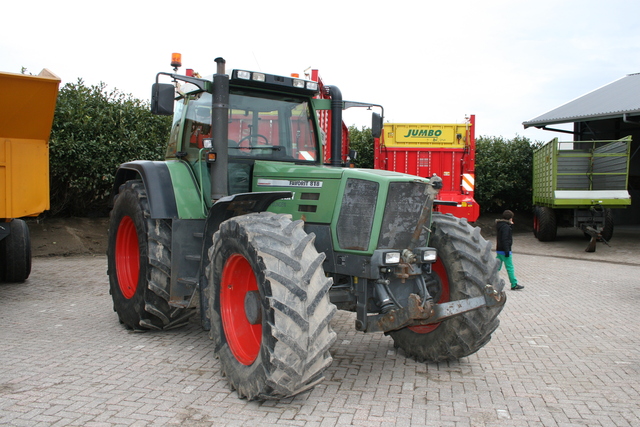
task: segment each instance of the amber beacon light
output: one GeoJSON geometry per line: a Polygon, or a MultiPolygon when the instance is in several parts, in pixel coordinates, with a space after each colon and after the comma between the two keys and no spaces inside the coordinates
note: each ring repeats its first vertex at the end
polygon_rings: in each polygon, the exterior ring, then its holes
{"type": "Polygon", "coordinates": [[[176,69],[182,66],[181,58],[181,54],[179,53],[172,53],[171,60],[171,67],[173,67],[175,72],[176,71],[178,70],[176,69]]]}

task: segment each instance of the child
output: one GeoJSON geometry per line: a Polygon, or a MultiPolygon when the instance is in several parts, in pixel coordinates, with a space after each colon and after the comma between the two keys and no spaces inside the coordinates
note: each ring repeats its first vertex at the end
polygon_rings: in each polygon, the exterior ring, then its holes
{"type": "Polygon", "coordinates": [[[515,274],[511,249],[513,240],[512,237],[512,229],[514,214],[511,210],[505,210],[503,213],[503,219],[496,219],[497,240],[496,245],[497,258],[499,261],[499,271],[502,267],[504,262],[511,286],[511,290],[521,290],[525,286],[519,285],[515,274]]]}

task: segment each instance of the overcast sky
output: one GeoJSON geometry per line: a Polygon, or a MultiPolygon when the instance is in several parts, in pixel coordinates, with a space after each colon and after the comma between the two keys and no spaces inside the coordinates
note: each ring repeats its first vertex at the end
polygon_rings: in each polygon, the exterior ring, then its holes
{"type": "MultiPolygon", "coordinates": [[[[522,123],[626,75],[640,71],[640,1],[550,0],[524,1],[473,0],[317,1],[238,0],[228,1],[77,1],[7,0],[2,7],[0,47],[0,71],[18,72],[25,66],[33,75],[48,67],[66,83],[82,78],[86,84],[106,83],[109,87],[148,101],[157,71],[170,72],[171,52],[183,53],[183,70],[191,67],[203,75],[214,73],[216,56],[225,58],[229,67],[285,75],[311,68],[318,69],[325,83],[339,86],[345,100],[368,102],[384,105],[386,121],[401,123],[461,123],[467,115],[476,114],[476,135],[501,136],[510,139],[520,134],[533,140],[568,139],[564,134],[522,128],[522,123]]],[[[344,116],[346,125],[369,126],[371,115],[347,111],[344,116]]]]}

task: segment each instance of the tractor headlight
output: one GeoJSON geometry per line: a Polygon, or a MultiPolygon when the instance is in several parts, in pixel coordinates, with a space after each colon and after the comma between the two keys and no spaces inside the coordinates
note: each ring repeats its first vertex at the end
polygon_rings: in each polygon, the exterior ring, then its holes
{"type": "Polygon", "coordinates": [[[416,248],[414,251],[418,261],[422,263],[432,263],[436,261],[437,257],[437,251],[435,248],[425,247],[420,248],[416,248]]]}
{"type": "Polygon", "coordinates": [[[246,80],[250,80],[251,78],[251,73],[248,71],[239,70],[237,73],[238,78],[246,80]]]}
{"type": "Polygon", "coordinates": [[[265,82],[267,76],[263,73],[253,72],[242,70],[237,70],[237,78],[239,78],[245,80],[251,80],[261,82],[265,82]]]}
{"type": "Polygon", "coordinates": [[[395,265],[400,263],[401,255],[401,253],[397,251],[390,251],[384,253],[383,261],[385,265],[395,265]]]}

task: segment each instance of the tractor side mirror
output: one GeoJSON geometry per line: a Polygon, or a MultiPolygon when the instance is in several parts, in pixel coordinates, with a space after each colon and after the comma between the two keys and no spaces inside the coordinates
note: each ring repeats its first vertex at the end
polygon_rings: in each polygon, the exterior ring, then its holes
{"type": "Polygon", "coordinates": [[[163,83],[155,83],[152,85],[151,108],[151,113],[159,115],[172,115],[174,110],[175,89],[173,84],[163,83]]]}
{"type": "Polygon", "coordinates": [[[383,124],[383,119],[381,115],[377,113],[374,112],[372,115],[372,127],[371,125],[372,136],[375,138],[380,138],[382,130],[383,124]]]}

